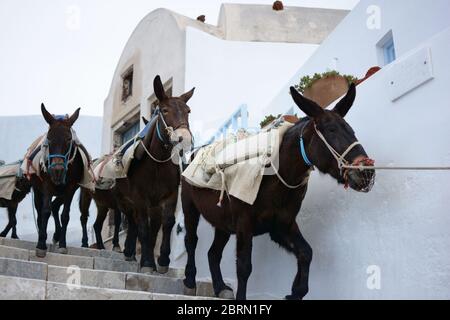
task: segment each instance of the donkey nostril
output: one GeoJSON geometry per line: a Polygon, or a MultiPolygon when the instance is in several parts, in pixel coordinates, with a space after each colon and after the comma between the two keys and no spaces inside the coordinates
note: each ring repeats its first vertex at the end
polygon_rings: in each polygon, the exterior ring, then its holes
{"type": "Polygon", "coordinates": [[[183,140],[183,137],[181,136],[179,136],[179,142],[180,144],[183,140]]]}

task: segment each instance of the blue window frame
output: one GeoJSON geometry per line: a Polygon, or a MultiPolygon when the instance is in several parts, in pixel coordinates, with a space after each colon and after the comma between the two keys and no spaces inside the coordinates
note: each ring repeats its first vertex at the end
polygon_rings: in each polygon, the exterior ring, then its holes
{"type": "Polygon", "coordinates": [[[123,144],[132,139],[135,135],[139,133],[140,127],[139,121],[133,124],[121,134],[121,143],[123,144]]]}
{"type": "Polygon", "coordinates": [[[394,42],[392,37],[388,39],[388,40],[383,47],[383,49],[385,64],[386,65],[394,61],[395,61],[396,57],[395,47],[394,42]]]}

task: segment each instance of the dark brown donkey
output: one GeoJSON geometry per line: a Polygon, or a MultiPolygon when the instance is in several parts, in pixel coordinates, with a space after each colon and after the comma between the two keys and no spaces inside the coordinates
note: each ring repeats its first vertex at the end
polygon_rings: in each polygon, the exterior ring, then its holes
{"type": "Polygon", "coordinates": [[[10,200],[5,199],[0,197],[0,207],[4,207],[7,208],[8,214],[8,223],[4,230],[0,233],[0,237],[6,237],[12,228],[12,233],[11,238],[18,239],[16,228],[17,221],[16,216],[18,205],[26,196],[30,192],[31,186],[30,182],[28,181],[26,177],[22,176],[23,177],[17,177],[16,180],[15,189],[12,195],[10,200]]]}
{"type": "Polygon", "coordinates": [[[41,171],[41,176],[31,175],[31,182],[35,196],[34,200],[36,209],[38,214],[39,238],[36,250],[36,255],[43,258],[46,254],[47,248],[46,242],[47,238],[47,228],[48,220],[51,214],[52,208],[51,202],[53,197],[62,197],[61,201],[64,206],[61,217],[62,224],[59,241],[59,249],[60,253],[67,254],[66,241],[66,233],[69,220],[70,207],[75,191],[77,190],[83,174],[83,161],[72,135],[72,126],[78,118],[80,109],[77,109],[73,115],[69,117],[55,117],[46,110],[43,103],[41,109],[44,118],[49,125],[49,129],[47,133],[48,155],[46,158],[46,170],[41,171]]]}
{"type": "Polygon", "coordinates": [[[190,150],[192,143],[192,138],[189,127],[188,116],[191,110],[186,104],[194,93],[194,89],[178,97],[169,97],[165,92],[159,75],[154,80],[154,91],[159,104],[154,110],[141,144],[137,147],[126,178],[116,180],[116,185],[119,191],[119,202],[122,207],[133,207],[132,219],[130,219],[124,253],[128,259],[136,250],[136,233],[141,244],[141,272],[151,272],[157,268],[154,257],[154,248],[158,232],[162,224],[163,236],[158,260],[159,272],[163,273],[167,272],[170,261],[170,234],[176,219],[174,215],[176,207],[180,182],[180,170],[178,160],[179,152],[190,150]]]}
{"type": "MultiPolygon", "coordinates": [[[[97,189],[93,192],[85,188],[80,189],[79,207],[81,214],[80,218],[83,232],[82,241],[82,247],[88,247],[87,222],[89,215],[89,208],[93,199],[95,201],[97,208],[97,216],[93,226],[94,228],[96,240],[96,248],[101,250],[105,248],[101,233],[105,219],[110,208],[114,213],[114,226],[115,226],[113,238],[113,251],[121,252],[119,241],[119,235],[122,219],[121,214],[122,214],[117,201],[117,191],[115,187],[110,190],[105,190],[97,189]]],[[[131,215],[130,209],[124,211],[126,215],[129,210],[131,215]]]]}
{"type": "MultiPolygon", "coordinates": [[[[96,240],[96,249],[105,249],[101,233],[105,219],[109,210],[112,210],[114,214],[114,225],[115,227],[113,237],[113,251],[121,252],[119,241],[119,235],[122,218],[122,211],[126,217],[132,217],[132,210],[128,207],[124,207],[120,210],[120,203],[117,201],[118,197],[118,191],[115,185],[111,190],[104,190],[96,188],[94,192],[85,188],[81,188],[79,202],[79,207],[81,214],[81,221],[83,233],[82,242],[82,247],[88,247],[87,222],[89,215],[89,208],[93,199],[95,201],[97,208],[97,216],[94,224],[94,228],[96,240]]],[[[149,121],[142,116],[143,123],[147,126],[149,121]]],[[[127,260],[135,260],[134,253],[127,258],[127,260]]]]}
{"type": "Polygon", "coordinates": [[[223,250],[232,233],[236,235],[237,277],[238,283],[236,299],[246,299],[247,282],[252,270],[251,256],[252,250],[252,237],[270,232],[271,239],[296,256],[298,271],[293,282],[291,294],[286,299],[301,299],[308,293],[308,280],[309,268],[312,257],[312,249],[300,232],[296,219],[307,190],[307,180],[313,166],[323,173],[329,174],[341,184],[346,184],[358,191],[368,191],[373,182],[374,171],[364,172],[357,170],[341,170],[336,159],[318,134],[322,133],[328,143],[345,158],[345,163],[368,163],[366,153],[361,145],[355,143],[357,140],[352,129],[343,118],[354,103],[356,86],[352,85],[347,94],[336,106],[333,111],[324,110],[312,101],[305,98],[292,87],[291,94],[296,104],[308,117],[299,121],[284,134],[279,153],[279,175],[284,179],[284,183],[275,175],[264,175],[256,200],[252,206],[231,196],[224,199],[221,207],[217,206],[218,192],[194,187],[182,179],[182,204],[185,217],[186,236],[185,241],[188,257],[185,273],[186,277],[184,281],[186,293],[195,294],[196,282],[195,251],[198,239],[197,230],[200,214],[215,228],[215,237],[208,254],[209,263],[215,294],[222,297],[232,296],[232,290],[225,285],[221,274],[220,265],[223,250]]]}

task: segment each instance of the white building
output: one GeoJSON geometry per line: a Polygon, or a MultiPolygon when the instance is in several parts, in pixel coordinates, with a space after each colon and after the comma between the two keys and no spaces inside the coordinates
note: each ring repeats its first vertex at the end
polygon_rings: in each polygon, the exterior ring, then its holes
{"type": "MultiPolygon", "coordinates": [[[[217,28],[191,21],[163,10],[149,15],[135,32],[126,48],[113,81],[111,92],[105,103],[105,115],[103,151],[110,151],[114,134],[123,125],[122,121],[132,108],[144,116],[153,100],[151,83],[155,74],[160,73],[175,95],[196,85],[197,90],[191,102],[193,127],[200,139],[208,139],[215,129],[230,116],[239,104],[248,103],[250,125],[257,125],[264,115],[282,113],[294,105],[287,91],[290,85],[297,84],[302,76],[332,69],[362,77],[370,67],[379,65],[384,68],[359,86],[355,103],[347,118],[370,156],[380,165],[442,166],[450,164],[450,121],[449,65],[450,45],[450,3],[446,0],[427,2],[420,0],[373,1],[362,0],[334,29],[334,23],[327,30],[335,29],[327,38],[325,34],[317,42],[300,38],[304,44],[266,43],[275,39],[247,38],[245,30],[224,32],[223,26],[242,25],[241,20],[259,16],[257,10],[239,18],[227,13],[227,4],[222,9],[221,25],[217,28]],[[133,57],[149,57],[138,61],[151,71],[137,77],[141,81],[139,98],[130,105],[120,103],[121,86],[127,69],[133,62],[133,57]],[[170,25],[183,26],[178,33],[169,33],[162,23],[163,18],[170,25]],[[148,51],[143,52],[143,36],[156,40],[148,42],[148,51]],[[232,40],[259,40],[263,42],[227,41],[240,34],[245,38],[232,40]],[[112,115],[114,108],[123,108],[117,116],[112,115]],[[176,48],[166,48],[166,42],[180,46],[176,48]]],[[[310,274],[310,290],[307,299],[331,299],[450,298],[450,236],[448,229],[450,225],[449,172],[395,171],[378,171],[375,188],[368,194],[359,194],[339,188],[329,177],[314,173],[298,221],[301,229],[314,251],[310,274]]],[[[296,270],[295,259],[283,251],[265,235],[253,240],[253,271],[248,284],[249,297],[281,297],[289,293],[296,270]]],[[[206,255],[213,238],[211,227],[202,221],[199,228],[199,242],[197,250],[198,277],[210,277],[206,255]]],[[[226,247],[222,261],[222,272],[227,279],[235,279],[235,242],[233,238],[226,247]]],[[[173,238],[173,265],[184,267],[182,234],[173,238]]],[[[324,16],[307,15],[318,19],[306,25],[322,28],[324,16]]],[[[289,28],[304,30],[297,20],[289,28]]],[[[280,41],[290,40],[283,36],[280,41]]]]}

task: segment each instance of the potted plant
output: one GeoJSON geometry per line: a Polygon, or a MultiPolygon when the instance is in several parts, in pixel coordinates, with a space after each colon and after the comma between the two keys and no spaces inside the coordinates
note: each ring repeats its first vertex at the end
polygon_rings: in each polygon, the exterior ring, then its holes
{"type": "Polygon", "coordinates": [[[349,84],[354,82],[357,83],[358,79],[351,75],[342,75],[335,70],[322,73],[316,73],[312,76],[305,76],[300,79],[300,83],[294,87],[306,97],[314,101],[323,108],[325,108],[348,91],[349,84]]]}

